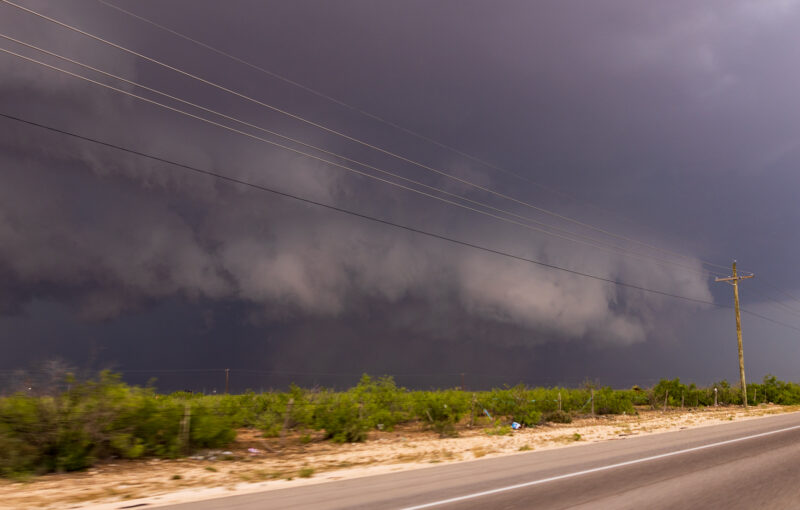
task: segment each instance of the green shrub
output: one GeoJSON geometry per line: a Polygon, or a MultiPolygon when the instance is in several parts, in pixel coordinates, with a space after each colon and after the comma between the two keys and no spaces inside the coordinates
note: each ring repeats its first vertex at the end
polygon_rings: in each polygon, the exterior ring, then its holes
{"type": "Polygon", "coordinates": [[[673,380],[661,379],[659,383],[653,388],[653,407],[663,406],[666,398],[668,407],[676,407],[681,405],[681,399],[683,395],[684,403],[688,395],[690,399],[693,395],[689,387],[681,383],[679,377],[673,380]]]}
{"type": "Polygon", "coordinates": [[[539,424],[542,420],[542,413],[536,410],[532,406],[525,409],[521,409],[516,412],[513,416],[513,420],[527,427],[532,427],[539,424]]]}
{"type": "Polygon", "coordinates": [[[356,400],[352,394],[344,393],[337,394],[331,393],[323,396],[318,406],[315,406],[313,423],[316,429],[325,431],[325,438],[339,443],[350,442],[361,442],[366,440],[369,424],[363,417],[362,405],[356,400]]]}
{"type": "Polygon", "coordinates": [[[537,410],[545,414],[558,409],[559,394],[562,393],[562,406],[564,402],[564,395],[568,395],[568,391],[557,388],[534,388],[527,391],[528,398],[537,410]]]}
{"type": "Polygon", "coordinates": [[[593,393],[595,402],[594,408],[596,413],[601,415],[606,414],[635,414],[635,410],[632,403],[631,397],[626,391],[616,391],[607,386],[593,393]]]}
{"type": "Polygon", "coordinates": [[[379,428],[389,431],[393,429],[395,425],[408,421],[412,414],[411,409],[412,405],[410,397],[406,389],[397,387],[392,377],[383,377],[375,380],[366,374],[364,374],[356,387],[349,392],[361,405],[361,413],[369,428],[379,428]]]}
{"type": "Polygon", "coordinates": [[[469,397],[464,392],[453,390],[444,390],[436,392],[414,392],[412,396],[414,403],[415,414],[420,421],[428,423],[431,428],[441,436],[456,436],[455,424],[466,414],[470,407],[469,397]]]}
{"type": "Polygon", "coordinates": [[[98,460],[115,457],[136,458],[147,455],[163,457],[177,457],[185,449],[220,446],[231,441],[235,434],[228,418],[221,414],[215,415],[206,407],[196,405],[195,401],[157,395],[150,389],[131,387],[121,382],[119,376],[103,371],[98,380],[72,384],[68,391],[54,397],[37,397],[20,394],[0,399],[0,475],[9,476],[25,473],[42,473],[54,471],[71,471],[87,468],[98,460]],[[181,442],[181,424],[188,405],[193,411],[189,431],[189,445],[181,442]]]}
{"type": "Polygon", "coordinates": [[[274,413],[269,412],[262,414],[256,422],[255,428],[261,430],[263,437],[276,437],[280,436],[283,426],[283,422],[280,417],[274,413]]]}
{"type": "Polygon", "coordinates": [[[783,405],[795,405],[800,404],[800,385],[794,383],[777,380],[775,376],[768,375],[763,378],[763,383],[760,388],[760,393],[765,394],[767,402],[783,405]]]}
{"type": "Polygon", "coordinates": [[[629,394],[631,401],[634,406],[641,405],[646,405],[650,404],[648,392],[644,390],[640,387],[638,385],[634,385],[627,393],[629,394]]]}
{"type": "Polygon", "coordinates": [[[235,438],[236,434],[235,430],[232,426],[233,418],[220,414],[215,413],[207,408],[199,406],[192,408],[192,415],[190,421],[190,448],[215,448],[223,446],[232,442],[235,438]]]}
{"type": "Polygon", "coordinates": [[[288,393],[266,393],[254,396],[252,403],[253,408],[252,417],[252,427],[261,430],[265,437],[279,437],[285,425],[288,429],[315,428],[315,415],[314,411],[316,403],[314,399],[316,395],[311,392],[292,385],[288,393]]]}
{"type": "Polygon", "coordinates": [[[515,421],[526,426],[534,426],[541,421],[541,413],[538,409],[536,400],[532,392],[523,385],[518,385],[512,388],[502,389],[494,389],[490,393],[483,395],[479,402],[483,408],[488,409],[495,416],[501,416],[511,421],[515,421]]]}
{"type": "MultiPolygon", "coordinates": [[[[727,380],[723,380],[714,384],[713,387],[718,388],[718,400],[719,404],[728,405],[740,405],[742,402],[742,398],[741,391],[738,386],[732,387],[727,380]]],[[[713,399],[713,393],[712,395],[712,401],[713,399]]]]}
{"type": "Polygon", "coordinates": [[[547,422],[556,423],[561,423],[563,424],[572,422],[572,417],[568,412],[555,410],[548,412],[543,415],[543,421],[547,422]]]}

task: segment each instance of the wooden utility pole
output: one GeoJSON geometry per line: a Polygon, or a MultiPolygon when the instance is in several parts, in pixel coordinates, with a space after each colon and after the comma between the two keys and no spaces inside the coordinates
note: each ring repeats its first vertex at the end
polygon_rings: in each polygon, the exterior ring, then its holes
{"type": "Polygon", "coordinates": [[[738,346],[738,352],[741,390],[742,392],[743,406],[748,407],[744,365],[741,326],[740,309],[738,285],[739,280],[743,279],[754,278],[753,274],[741,276],[737,274],[736,261],[733,261],[732,268],[732,276],[725,278],[715,278],[716,282],[724,281],[733,285],[734,290],[735,312],[738,346]]]}

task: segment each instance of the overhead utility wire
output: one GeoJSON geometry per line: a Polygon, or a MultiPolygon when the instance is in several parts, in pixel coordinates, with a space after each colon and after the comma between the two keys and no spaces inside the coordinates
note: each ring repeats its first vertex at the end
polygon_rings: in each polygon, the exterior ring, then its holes
{"type": "MultiPolygon", "coordinates": [[[[571,241],[586,244],[598,248],[606,247],[619,254],[646,258],[685,269],[706,276],[723,274],[718,272],[701,269],[651,255],[635,251],[581,234],[540,222],[529,217],[524,216],[429,185],[335,153],[262,127],[205,107],[94,67],[0,33],[0,37],[21,45],[60,59],[70,63],[141,88],[179,102],[241,124],[270,134],[359,165],[429,189],[450,196],[505,214],[525,220],[543,227],[562,232],[572,236],[590,241],[586,242],[556,234],[545,230],[524,226],[526,228],[571,241]]],[[[75,74],[66,72],[71,75],[102,86],[106,85],[75,74]]],[[[32,62],[44,65],[44,63],[23,57],[32,62]]],[[[67,72],[59,68],[47,66],[54,70],[67,72]]],[[[355,171],[361,175],[373,178],[373,176],[355,171]]],[[[491,217],[506,221],[508,220],[491,215],[491,217]]],[[[115,88],[110,87],[113,91],[125,92],[115,88]]],[[[470,210],[484,214],[484,212],[469,208],[470,210]]],[[[159,106],[166,107],[160,103],[153,103],[159,106]]],[[[180,110],[174,110],[179,113],[187,113],[180,110]]],[[[22,57],[18,54],[9,52],[15,56],[22,57]]],[[[349,167],[341,167],[352,172],[349,167]]],[[[441,201],[440,197],[431,197],[441,201]]],[[[136,98],[143,99],[139,96],[132,95],[136,98]]],[[[453,205],[449,200],[444,202],[453,205]]],[[[518,225],[518,222],[511,222],[518,225]]]]}
{"type": "MultiPolygon", "coordinates": [[[[414,131],[377,115],[333,97],[282,75],[229,53],[130,11],[105,0],[96,0],[101,4],[160,29],[208,50],[258,71],[268,76],[279,80],[345,108],[363,115],[412,136],[425,141],[494,170],[502,172],[529,183],[551,193],[569,198],[573,200],[578,200],[576,196],[548,187],[521,174],[504,168],[436,140],[430,137],[414,131]]],[[[620,215],[589,203],[585,204],[602,212],[620,215]]],[[[727,267],[701,260],[705,264],[727,269],[727,267]]],[[[629,219],[622,217],[632,223],[636,223],[629,219]]]]}
{"type": "Polygon", "coordinates": [[[776,291],[788,297],[792,300],[798,303],[800,303],[800,298],[798,298],[792,294],[773,285],[767,282],[762,279],[758,280],[762,282],[766,285],[776,291]]]}
{"type": "MultiPolygon", "coordinates": [[[[705,276],[720,274],[637,252],[631,251],[623,247],[609,244],[592,238],[554,227],[532,220],[528,220],[541,225],[566,232],[579,238],[577,239],[555,233],[524,223],[500,216],[434,195],[388,180],[373,175],[266,139],[158,102],[51,65],[0,47],[0,51],[106,88],[175,112],[283,149],[291,151],[360,175],[458,207],[525,228],[570,241],[587,245],[624,255],[646,258],[683,268],[705,276]],[[582,237],[590,240],[585,241],[582,237]]],[[[121,80],[198,108],[284,138],[329,154],[357,163],[384,173],[457,198],[526,219],[527,218],[442,190],[342,156],[293,139],[206,108],[120,77],[105,72],[4,35],[0,34],[4,38],[58,57],[73,63],[121,80]]]]}
{"type": "MultiPolygon", "coordinates": [[[[543,208],[499,192],[410,159],[307,119],[208,80],[102,38],[33,10],[14,3],[9,0],[0,0],[7,4],[63,27],[168,69],[218,89],[300,121],[400,160],[497,196],[543,213],[584,227],[611,236],[684,258],[695,260],[697,258],[661,248],[626,236],[620,235],[592,225],[543,208]]],[[[727,269],[728,267],[706,261],[700,261],[705,264],[727,269]]]]}
{"type": "MultiPolygon", "coordinates": [[[[580,238],[586,239],[594,243],[607,246],[616,251],[625,251],[632,255],[651,259],[679,267],[705,275],[720,275],[724,273],[702,270],[643,253],[632,251],[620,246],[538,221],[526,216],[521,215],[429,185],[345,156],[327,150],[302,141],[205,107],[147,86],[107,72],[97,68],[9,36],[4,34],[0,34],[2,38],[98,73],[124,82],[182,103],[238,123],[344,160],[429,189],[462,200],[557,231],[580,238]]],[[[547,231],[536,229],[549,235],[554,235],[547,231]]],[[[581,242],[574,239],[558,236],[576,242],[581,242]]]]}
{"type": "MultiPolygon", "coordinates": [[[[793,326],[752,311],[742,308],[741,307],[741,312],[761,319],[793,330],[800,331],[800,327],[793,326]]],[[[733,306],[722,306],[728,309],[733,309],[733,306]]]]}
{"type": "Polygon", "coordinates": [[[265,68],[255,64],[170,28],[104,0],[97,0],[99,3],[158,28],[222,56],[244,65],[283,82],[299,88],[309,93],[334,103],[340,106],[363,115],[398,130],[452,152],[489,168],[503,172],[541,188],[552,193],[559,194],[572,198],[569,194],[545,186],[525,176],[498,166],[429,137],[402,126],[382,117],[357,107],[265,68]]]}
{"type": "MultiPolygon", "coordinates": [[[[611,284],[617,286],[695,303],[708,305],[722,309],[733,309],[732,306],[719,304],[714,302],[671,293],[583,272],[502,251],[496,249],[413,227],[296,195],[234,177],[203,169],[93,138],[5,113],[0,112],[0,116],[12,120],[49,131],[96,144],[204,175],[306,203],[380,224],[458,245],[528,263],[611,284]]],[[[799,332],[799,328],[742,308],[743,312],[799,332]]]]}
{"type": "Polygon", "coordinates": [[[784,311],[796,316],[800,318],[800,310],[789,306],[786,304],[763,293],[753,289],[748,290],[754,293],[758,296],[772,302],[777,305],[781,307],[784,311]]]}
{"type": "Polygon", "coordinates": [[[435,238],[513,259],[531,263],[541,266],[625,287],[692,302],[726,308],[732,307],[717,304],[713,302],[669,293],[603,277],[512,254],[491,248],[405,225],[303,197],[279,190],[263,185],[185,164],[83,135],[1,112],[2,117],[61,134],[157,161],[216,178],[307,203],[364,219],[426,236],[435,238]]]}
{"type": "MultiPolygon", "coordinates": [[[[377,180],[384,183],[459,207],[532,230],[549,234],[564,239],[591,245],[590,243],[555,234],[520,222],[499,216],[455,202],[388,180],[340,164],[275,142],[210,120],[129,92],[51,65],[0,47],[0,51],[86,81],[129,96],[167,109],[233,132],[314,159],[363,176],[377,180]]],[[[599,248],[603,247],[592,245],[599,248]]]]}

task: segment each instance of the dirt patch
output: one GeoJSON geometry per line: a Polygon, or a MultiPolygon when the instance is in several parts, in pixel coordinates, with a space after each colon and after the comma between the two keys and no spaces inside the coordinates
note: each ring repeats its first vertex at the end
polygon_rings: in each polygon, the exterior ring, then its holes
{"type": "Polygon", "coordinates": [[[489,435],[485,427],[461,428],[458,437],[443,438],[416,425],[399,427],[391,432],[372,431],[366,443],[339,445],[324,441],[319,434],[297,434],[281,439],[263,439],[257,431],[242,430],[229,451],[208,451],[189,459],[126,461],[106,463],[80,473],[48,475],[15,482],[0,481],[0,508],[119,508],[144,502],[150,507],[245,492],[274,489],[417,468],[439,464],[568,446],[658,432],[665,432],[800,410],[800,406],[762,406],[746,410],[732,407],[662,411],[640,410],[638,415],[577,418],[572,424],[555,424],[520,430],[507,435],[489,435]]]}

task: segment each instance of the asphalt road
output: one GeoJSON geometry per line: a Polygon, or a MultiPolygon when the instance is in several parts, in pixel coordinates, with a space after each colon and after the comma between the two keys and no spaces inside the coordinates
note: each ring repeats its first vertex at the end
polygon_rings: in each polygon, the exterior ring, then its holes
{"type": "Polygon", "coordinates": [[[410,471],[216,499],[166,507],[173,510],[241,509],[405,509],[409,508],[464,509],[630,509],[766,509],[800,509],[800,412],[753,420],[585,445],[433,467],[410,471]]]}

